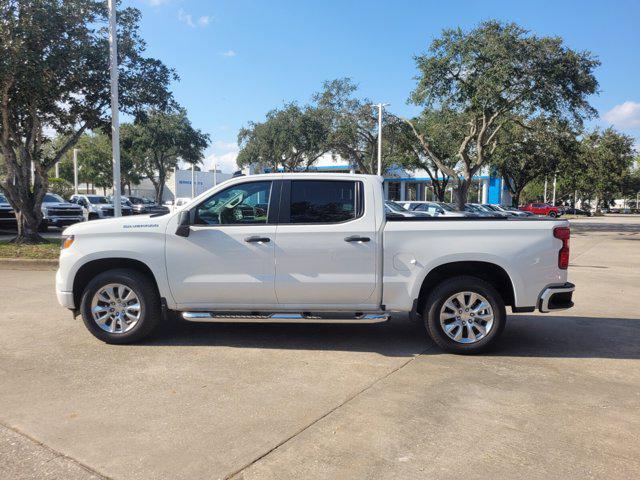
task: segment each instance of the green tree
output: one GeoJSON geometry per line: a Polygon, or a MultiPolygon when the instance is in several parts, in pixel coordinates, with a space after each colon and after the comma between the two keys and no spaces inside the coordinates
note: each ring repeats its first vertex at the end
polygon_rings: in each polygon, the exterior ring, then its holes
{"type": "Polygon", "coordinates": [[[148,112],[131,127],[124,130],[123,144],[127,146],[127,157],[136,158],[145,177],[150,179],[155,188],[156,196],[155,201],[161,203],[168,173],[175,168],[180,160],[189,164],[200,164],[204,151],[211,141],[209,135],[193,128],[184,109],[177,109],[173,111],[163,111],[153,110],[148,112]]]}
{"type": "MultiPolygon", "coordinates": [[[[314,95],[313,99],[318,109],[324,112],[322,116],[329,125],[328,150],[346,160],[361,173],[377,174],[378,126],[378,116],[377,109],[368,98],[359,99],[355,95],[358,88],[350,78],[342,78],[324,82],[322,90],[314,95]]],[[[387,170],[390,165],[386,154],[392,146],[389,142],[385,140],[383,147],[383,170],[387,170]]],[[[385,134],[389,129],[390,115],[384,115],[383,120],[383,139],[387,138],[385,134]]]]}
{"type": "Polygon", "coordinates": [[[321,110],[309,106],[302,108],[293,102],[285,105],[282,109],[274,109],[268,113],[264,122],[258,123],[251,122],[247,128],[241,129],[238,136],[238,143],[241,147],[236,163],[241,167],[253,164],[276,170],[281,167],[286,171],[308,170],[328,149],[329,125],[321,110]]]}
{"type": "MultiPolygon", "coordinates": [[[[16,212],[18,227],[17,242],[37,242],[42,240],[37,232],[42,217],[40,205],[48,186],[48,172],[78,140],[84,132],[107,126],[110,120],[108,107],[110,103],[107,26],[108,22],[106,1],[100,0],[2,0],[0,4],[0,150],[4,158],[7,172],[0,188],[16,212]],[[49,141],[44,134],[46,128],[66,137],[67,141],[53,149],[45,149],[49,141]],[[32,186],[31,170],[35,172],[32,186]]],[[[136,8],[123,8],[118,11],[118,36],[121,110],[134,115],[150,106],[164,107],[172,100],[167,86],[177,76],[160,61],[144,56],[145,45],[138,32],[140,13],[136,8]]]]}
{"type": "Polygon", "coordinates": [[[621,195],[627,178],[630,172],[634,158],[634,139],[611,128],[601,131],[597,129],[586,135],[582,140],[578,161],[574,168],[579,169],[580,189],[585,192],[585,196],[596,212],[600,210],[600,205],[610,205],[617,195],[621,195]]]}
{"type": "Polygon", "coordinates": [[[556,119],[581,124],[583,118],[593,116],[595,112],[586,98],[597,91],[597,82],[592,72],[600,63],[588,52],[576,52],[566,47],[559,37],[538,37],[515,24],[506,24],[494,20],[481,23],[477,28],[467,32],[459,29],[446,30],[432,42],[428,53],[415,57],[419,72],[417,85],[409,100],[434,114],[448,112],[447,116],[454,121],[457,147],[455,155],[458,161],[453,169],[437,154],[427,138],[420,145],[444,173],[450,176],[456,188],[458,206],[463,208],[472,178],[489,161],[497,146],[499,132],[505,125],[543,113],[556,119]]]}
{"type": "Polygon", "coordinates": [[[537,117],[525,123],[519,122],[506,125],[499,134],[500,138],[492,158],[492,164],[504,178],[508,189],[512,196],[513,204],[519,206],[521,193],[528,184],[534,180],[543,178],[547,175],[553,176],[560,164],[566,165],[575,164],[579,145],[576,135],[565,122],[559,122],[543,117],[537,117]]]}

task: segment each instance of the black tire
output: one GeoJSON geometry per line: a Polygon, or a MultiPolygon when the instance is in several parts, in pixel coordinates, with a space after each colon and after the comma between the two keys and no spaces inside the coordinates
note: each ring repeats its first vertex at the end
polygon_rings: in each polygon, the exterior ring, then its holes
{"type": "Polygon", "coordinates": [[[92,212],[88,214],[88,220],[95,220],[99,218],[98,214],[96,213],[92,212]]]}
{"type": "Polygon", "coordinates": [[[80,309],[85,326],[95,337],[109,344],[126,344],[138,341],[150,335],[159,325],[161,318],[161,307],[159,295],[153,280],[146,275],[134,270],[124,269],[112,269],[99,274],[88,283],[82,295],[80,309]],[[137,324],[130,330],[123,333],[113,333],[105,331],[94,321],[91,311],[91,303],[94,296],[99,289],[111,283],[119,283],[133,290],[140,302],[140,317],[137,324]]]}
{"type": "Polygon", "coordinates": [[[548,216],[551,218],[553,218],[557,217],[557,216],[556,212],[552,211],[551,210],[548,214],[548,216]]]}
{"type": "Polygon", "coordinates": [[[435,287],[427,299],[423,316],[428,334],[439,347],[447,352],[459,354],[476,354],[486,351],[499,337],[504,329],[506,322],[506,311],[503,299],[496,289],[489,283],[479,278],[471,276],[459,276],[444,281],[435,287]],[[457,293],[466,291],[480,294],[490,303],[494,316],[493,325],[487,334],[482,338],[474,343],[459,343],[448,336],[440,324],[440,312],[443,305],[451,296],[457,293]]]}

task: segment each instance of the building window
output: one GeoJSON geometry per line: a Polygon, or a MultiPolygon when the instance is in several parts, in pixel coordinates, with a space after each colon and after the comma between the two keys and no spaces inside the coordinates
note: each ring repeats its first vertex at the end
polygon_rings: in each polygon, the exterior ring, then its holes
{"type": "Polygon", "coordinates": [[[395,182],[391,181],[393,182],[388,182],[388,200],[399,201],[400,199],[400,182],[395,182]]]}

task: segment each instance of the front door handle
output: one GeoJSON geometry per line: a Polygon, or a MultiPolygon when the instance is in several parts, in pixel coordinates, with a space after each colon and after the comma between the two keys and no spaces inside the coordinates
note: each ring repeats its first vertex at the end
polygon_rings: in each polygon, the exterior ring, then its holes
{"type": "Polygon", "coordinates": [[[370,240],[370,238],[368,237],[364,237],[356,235],[351,235],[353,236],[346,237],[344,240],[344,241],[349,242],[369,242],[370,240]]]}
{"type": "Polygon", "coordinates": [[[266,243],[270,242],[270,238],[266,237],[255,236],[245,237],[244,241],[250,243],[266,243]]]}

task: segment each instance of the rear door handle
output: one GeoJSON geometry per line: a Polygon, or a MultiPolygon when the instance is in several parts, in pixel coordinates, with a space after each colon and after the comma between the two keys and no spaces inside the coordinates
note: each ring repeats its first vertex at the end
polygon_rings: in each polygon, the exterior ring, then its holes
{"type": "Polygon", "coordinates": [[[245,237],[244,241],[250,243],[266,243],[270,242],[270,238],[266,237],[255,236],[245,237]]]}
{"type": "Polygon", "coordinates": [[[356,235],[351,235],[353,236],[346,237],[344,240],[344,241],[349,242],[369,242],[370,240],[370,238],[368,237],[364,237],[356,235]]]}

